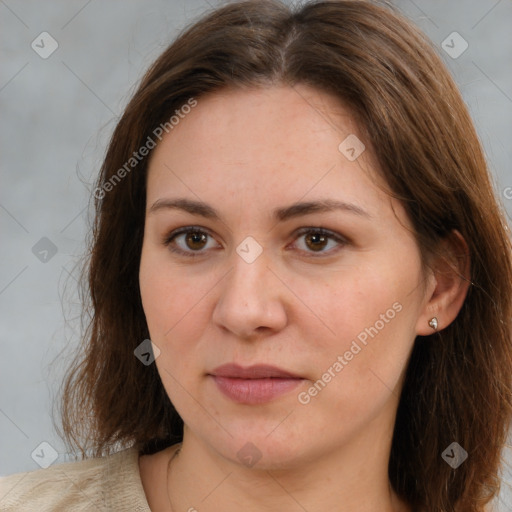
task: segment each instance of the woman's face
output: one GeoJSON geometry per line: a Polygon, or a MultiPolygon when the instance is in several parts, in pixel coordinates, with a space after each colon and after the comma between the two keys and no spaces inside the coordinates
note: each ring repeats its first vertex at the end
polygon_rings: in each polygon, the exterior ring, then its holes
{"type": "Polygon", "coordinates": [[[421,272],[420,254],[403,208],[377,187],[378,175],[368,142],[364,140],[348,111],[333,97],[306,86],[280,87],[246,91],[227,91],[198,99],[197,105],[179,121],[155,149],[149,165],[145,230],[140,269],[140,283],[143,305],[153,343],[162,351],[155,361],[168,396],[185,422],[186,435],[226,459],[264,468],[282,468],[349,449],[357,458],[389,447],[403,374],[416,335],[427,322],[425,308],[432,288],[421,272]],[[255,365],[272,365],[273,369],[249,369],[255,365]]]}

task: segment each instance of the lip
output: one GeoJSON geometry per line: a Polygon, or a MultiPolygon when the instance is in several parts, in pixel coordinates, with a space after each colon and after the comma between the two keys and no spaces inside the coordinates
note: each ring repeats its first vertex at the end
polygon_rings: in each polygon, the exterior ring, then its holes
{"type": "Polygon", "coordinates": [[[302,377],[275,366],[262,364],[253,365],[245,368],[237,364],[231,363],[219,366],[211,372],[212,375],[222,377],[245,379],[281,378],[290,378],[301,379],[302,377]]]}
{"type": "Polygon", "coordinates": [[[289,392],[298,386],[304,379],[297,375],[277,367],[269,365],[255,365],[245,368],[235,364],[225,364],[212,371],[209,375],[214,381],[220,391],[226,396],[237,403],[244,404],[260,404],[268,402],[280,396],[289,392]]]}

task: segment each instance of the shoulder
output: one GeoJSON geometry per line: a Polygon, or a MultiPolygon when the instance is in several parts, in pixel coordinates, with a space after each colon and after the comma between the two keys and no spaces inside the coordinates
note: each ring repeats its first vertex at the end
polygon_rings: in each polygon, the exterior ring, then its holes
{"type": "Polygon", "coordinates": [[[0,510],[8,512],[19,512],[23,510],[37,510],[42,511],[63,510],[76,512],[112,510],[131,510],[137,512],[150,512],[141,482],[138,464],[139,455],[136,448],[128,448],[109,456],[55,465],[45,469],[16,474],[0,478],[0,510]]]}

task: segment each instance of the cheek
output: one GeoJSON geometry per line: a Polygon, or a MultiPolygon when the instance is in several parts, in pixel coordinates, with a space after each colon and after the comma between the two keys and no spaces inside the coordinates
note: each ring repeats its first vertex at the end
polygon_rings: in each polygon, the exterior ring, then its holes
{"type": "MultiPolygon", "coordinates": [[[[420,278],[419,268],[411,263],[399,266],[383,259],[381,266],[348,272],[336,283],[331,283],[309,297],[310,302],[329,328],[324,336],[315,336],[315,352],[309,353],[316,362],[316,377],[321,380],[319,386],[324,399],[344,403],[351,403],[356,410],[368,406],[368,398],[372,396],[386,398],[398,387],[415,339],[415,325],[422,298],[417,284],[420,278]],[[324,394],[323,384],[330,389],[324,394]]],[[[309,332],[314,331],[312,322],[309,332]]]]}
{"type": "Polygon", "coordinates": [[[203,345],[205,343],[204,331],[210,315],[208,308],[207,292],[215,285],[216,280],[207,275],[191,277],[189,272],[175,265],[171,266],[165,251],[143,250],[139,275],[140,288],[143,307],[151,339],[161,351],[156,363],[168,394],[172,397],[176,397],[180,391],[179,383],[189,388],[195,383],[191,382],[193,376],[197,376],[198,369],[203,370],[205,353],[208,347],[203,345]]]}
{"type": "Polygon", "coordinates": [[[207,343],[203,346],[205,323],[208,319],[206,295],[206,290],[202,288],[205,281],[199,279],[191,281],[190,276],[183,272],[157,261],[153,256],[141,259],[140,284],[142,300],[151,339],[160,349],[160,354],[155,363],[167,396],[180,416],[188,424],[211,425],[213,412],[210,405],[198,398],[202,381],[201,373],[205,371],[205,353],[208,349],[207,343]]]}
{"type": "Polygon", "coordinates": [[[402,377],[412,345],[410,331],[400,315],[407,315],[404,308],[383,326],[379,317],[362,324],[352,325],[348,330],[349,334],[338,339],[337,344],[330,347],[321,359],[315,361],[316,377],[297,399],[301,411],[319,428],[326,429],[325,425],[330,425],[329,429],[336,432],[343,438],[363,429],[367,424],[383,414],[390,414],[400,395],[402,377]]]}
{"type": "Polygon", "coordinates": [[[179,269],[171,267],[165,256],[165,252],[148,250],[143,248],[139,274],[140,289],[143,307],[150,333],[154,340],[162,342],[173,330],[180,323],[186,321],[189,314],[193,315],[192,307],[199,299],[200,290],[191,285],[190,281],[184,278],[179,269]]]}

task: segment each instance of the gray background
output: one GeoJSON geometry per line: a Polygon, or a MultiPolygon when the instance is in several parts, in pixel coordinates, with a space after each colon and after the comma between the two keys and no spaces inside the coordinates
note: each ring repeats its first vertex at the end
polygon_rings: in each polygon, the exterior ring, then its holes
{"type": "MultiPolygon", "coordinates": [[[[64,445],[54,431],[51,418],[52,398],[58,390],[72,348],[76,345],[80,329],[76,277],[90,218],[88,207],[93,178],[99,168],[107,142],[116,121],[144,71],[185,25],[218,4],[214,0],[126,1],[75,0],[71,1],[0,0],[0,32],[2,65],[0,71],[1,137],[0,231],[3,239],[0,264],[1,352],[0,383],[0,475],[39,468],[31,454],[42,441],[49,442],[59,454],[58,463],[67,459],[64,445]],[[45,30],[58,42],[58,48],[47,60],[40,57],[30,45],[45,30]],[[39,241],[46,236],[58,251],[53,256],[47,241],[39,241]],[[65,347],[65,356],[57,357],[65,347]]],[[[508,0],[457,1],[425,0],[397,0],[393,2],[432,38],[452,71],[473,116],[495,180],[495,189],[511,219],[512,209],[511,137],[512,133],[512,36],[512,2],[508,0]],[[442,49],[442,42],[455,30],[468,42],[468,49],[455,60],[442,49]]],[[[508,467],[499,511],[512,510],[510,491],[511,473],[508,467]]]]}

